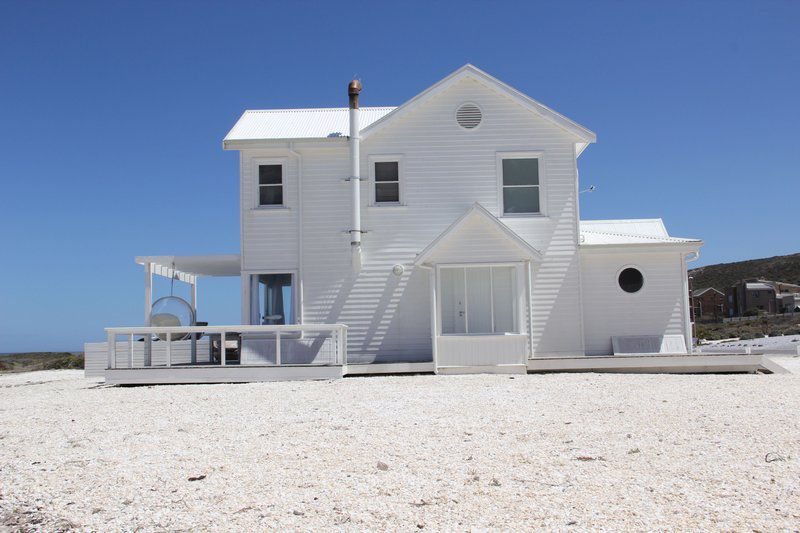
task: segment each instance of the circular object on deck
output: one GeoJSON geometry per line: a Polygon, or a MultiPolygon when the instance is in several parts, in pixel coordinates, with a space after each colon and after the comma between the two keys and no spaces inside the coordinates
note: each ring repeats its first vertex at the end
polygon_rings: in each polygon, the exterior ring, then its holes
{"type": "Polygon", "coordinates": [[[636,293],[643,287],[644,279],[643,274],[638,269],[631,267],[627,267],[621,271],[618,277],[618,282],[621,289],[628,293],[636,293]]]}
{"type": "MultiPolygon", "coordinates": [[[[169,327],[192,326],[194,323],[194,313],[190,304],[181,298],[176,296],[168,296],[157,299],[153,304],[151,308],[150,323],[150,327],[169,327]]],[[[172,334],[171,340],[183,340],[189,338],[189,334],[172,334]]],[[[167,334],[161,333],[156,336],[161,340],[167,340],[167,334]]]]}
{"type": "Polygon", "coordinates": [[[395,264],[392,268],[392,273],[396,276],[402,276],[405,271],[404,265],[400,264],[395,264]]]}

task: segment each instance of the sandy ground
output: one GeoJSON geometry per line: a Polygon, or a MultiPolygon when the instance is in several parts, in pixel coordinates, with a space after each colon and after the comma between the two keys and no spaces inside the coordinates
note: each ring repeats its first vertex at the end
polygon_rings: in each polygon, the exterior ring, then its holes
{"type": "Polygon", "coordinates": [[[352,378],[330,382],[314,382],[110,388],[83,379],[78,371],[50,371],[0,377],[0,514],[7,529],[168,530],[349,529],[521,529],[797,530],[800,526],[800,375],[718,375],[696,376],[577,374],[514,376],[412,376],[352,378]]]}

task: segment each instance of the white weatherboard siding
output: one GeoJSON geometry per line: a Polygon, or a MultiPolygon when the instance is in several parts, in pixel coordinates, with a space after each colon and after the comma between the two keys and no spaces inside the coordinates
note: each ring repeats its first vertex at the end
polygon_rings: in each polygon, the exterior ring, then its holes
{"type": "MultiPolygon", "coordinates": [[[[583,354],[579,289],[579,270],[576,250],[577,234],[576,185],[574,138],[551,123],[524,109],[509,98],[499,95],[475,80],[465,79],[368,138],[362,144],[362,169],[368,164],[368,157],[383,154],[399,154],[403,156],[406,207],[369,207],[364,214],[364,225],[369,232],[364,239],[365,257],[370,262],[371,250],[381,249],[383,243],[392,242],[396,250],[407,250],[404,261],[412,262],[415,250],[420,251],[466,211],[473,203],[478,202],[543,254],[543,261],[535,266],[533,274],[533,354],[583,354]],[[544,154],[540,172],[546,197],[547,217],[503,217],[499,210],[497,153],[541,150],[544,154]],[[483,111],[483,122],[476,130],[466,131],[457,126],[454,118],[457,107],[467,101],[476,103],[483,111]]],[[[367,203],[369,187],[365,187],[363,201],[367,203]]],[[[498,260],[487,252],[484,261],[498,260]]],[[[411,313],[422,314],[424,307],[420,306],[411,313]]]]}
{"type": "MultiPolygon", "coordinates": [[[[498,152],[540,151],[544,153],[540,172],[547,209],[546,217],[502,217],[502,221],[545,256],[533,270],[533,353],[550,355],[583,353],[578,270],[574,137],[474,80],[465,79],[372,135],[361,144],[362,177],[369,176],[369,158],[389,154],[403,155],[404,206],[371,206],[371,188],[366,181],[362,187],[363,267],[359,273],[352,274],[348,234],[351,205],[347,181],[349,152],[345,143],[311,144],[295,143],[294,150],[302,155],[304,321],[308,323],[347,323],[350,360],[430,360],[432,356],[428,272],[411,266],[417,254],[477,202],[499,217],[498,152]],[[476,130],[464,131],[454,122],[455,109],[466,100],[480,105],[484,121],[476,130]],[[404,264],[407,270],[400,278],[390,273],[393,264],[404,264]]],[[[285,150],[242,152],[243,241],[242,251],[244,270],[297,269],[297,231],[296,160],[285,150]],[[286,201],[289,212],[251,212],[249,194],[255,194],[254,156],[271,157],[284,155],[288,162],[286,201]]],[[[478,236],[472,258],[483,249],[478,236]]]]}
{"type": "Polygon", "coordinates": [[[287,269],[297,264],[298,242],[297,224],[298,216],[298,160],[286,149],[278,150],[241,152],[241,219],[242,241],[242,270],[275,269],[287,269]],[[283,195],[284,207],[258,207],[258,163],[265,164],[284,164],[283,185],[283,195]]]}
{"type": "Polygon", "coordinates": [[[612,354],[612,336],[659,335],[685,335],[685,302],[682,291],[683,283],[683,260],[680,252],[605,253],[594,251],[589,251],[582,254],[585,343],[587,355],[612,354]],[[627,266],[637,267],[644,275],[644,286],[638,293],[628,294],[619,287],[617,279],[620,271],[627,266]]]}

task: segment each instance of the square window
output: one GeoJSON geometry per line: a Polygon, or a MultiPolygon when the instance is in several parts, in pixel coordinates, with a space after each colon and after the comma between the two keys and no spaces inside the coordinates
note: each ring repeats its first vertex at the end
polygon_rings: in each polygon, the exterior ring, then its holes
{"type": "Polygon", "coordinates": [[[395,161],[393,162],[375,162],[375,181],[399,181],[399,163],[395,161]]]}
{"type": "Polygon", "coordinates": [[[283,201],[282,186],[261,186],[259,193],[259,205],[265,206],[272,205],[282,205],[283,201]]]}

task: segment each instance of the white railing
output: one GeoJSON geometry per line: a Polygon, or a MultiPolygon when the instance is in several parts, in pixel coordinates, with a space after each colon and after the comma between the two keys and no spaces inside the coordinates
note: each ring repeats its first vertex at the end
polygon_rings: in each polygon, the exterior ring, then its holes
{"type": "Polygon", "coordinates": [[[243,365],[345,365],[347,361],[347,326],[342,324],[308,324],[304,325],[250,325],[163,327],[115,327],[107,328],[108,369],[167,367],[182,365],[214,365],[225,366],[233,363],[243,365]],[[235,351],[238,359],[228,360],[227,347],[230,340],[237,340],[235,351]],[[207,347],[207,354],[199,354],[198,347],[207,347]],[[219,355],[215,358],[214,345],[219,345],[219,355]],[[124,336],[125,341],[118,343],[118,336],[124,336]]]}

